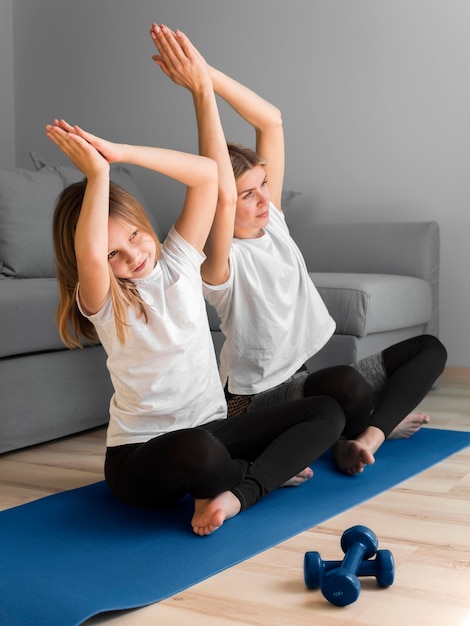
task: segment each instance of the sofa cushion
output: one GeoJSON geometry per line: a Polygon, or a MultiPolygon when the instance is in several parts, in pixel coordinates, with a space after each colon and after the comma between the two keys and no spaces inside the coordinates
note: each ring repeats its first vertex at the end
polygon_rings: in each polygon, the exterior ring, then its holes
{"type": "Polygon", "coordinates": [[[58,301],[58,293],[57,282],[55,278],[20,279],[5,279],[0,279],[0,358],[9,356],[61,349],[65,349],[55,324],[55,312],[58,301]]]}
{"type": "Polygon", "coordinates": [[[36,172],[21,169],[0,171],[0,275],[32,278],[51,277],[55,275],[54,257],[52,243],[52,218],[57,199],[63,189],[63,181],[57,170],[51,167],[46,167],[36,172]]]}
{"type": "Polygon", "coordinates": [[[432,312],[431,288],[428,282],[417,277],[380,274],[312,272],[310,275],[337,326],[335,334],[350,335],[361,337],[369,334],[417,326],[424,325],[430,320],[432,312]]]}

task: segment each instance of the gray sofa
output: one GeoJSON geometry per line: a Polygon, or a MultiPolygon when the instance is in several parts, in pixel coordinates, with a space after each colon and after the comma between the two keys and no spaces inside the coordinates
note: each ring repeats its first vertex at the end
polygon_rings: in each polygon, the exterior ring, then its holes
{"type": "Polygon", "coordinates": [[[320,224],[307,228],[301,224],[294,224],[290,229],[304,256],[312,278],[337,325],[335,334],[325,347],[309,361],[309,369],[315,369],[341,363],[351,363],[404,339],[423,333],[439,335],[439,283],[440,237],[438,222],[433,221],[402,223],[320,224]]]}
{"type": "MultiPolygon", "coordinates": [[[[61,342],[53,319],[58,296],[54,266],[51,231],[52,214],[58,196],[65,186],[81,178],[80,173],[72,167],[46,163],[39,155],[32,155],[37,171],[17,170],[0,172],[0,453],[10,451],[75,433],[105,424],[112,390],[105,364],[105,354],[100,345],[88,345],[81,350],[67,350],[61,342]]],[[[375,351],[402,338],[427,331],[437,333],[439,250],[439,231],[436,222],[417,223],[345,225],[313,225],[307,229],[291,225],[291,229],[305,256],[313,278],[337,323],[337,332],[324,349],[308,363],[311,368],[352,361],[375,351]]],[[[129,169],[113,165],[112,178],[142,200],[129,169]]],[[[208,311],[215,348],[218,354],[223,340],[214,311],[208,311]]]]}

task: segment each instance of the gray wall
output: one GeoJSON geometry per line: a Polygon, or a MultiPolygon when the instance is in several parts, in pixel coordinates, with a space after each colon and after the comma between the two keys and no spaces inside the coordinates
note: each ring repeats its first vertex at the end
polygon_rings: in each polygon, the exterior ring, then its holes
{"type": "MultiPolygon", "coordinates": [[[[210,62],[257,90],[282,108],[287,142],[286,187],[300,191],[290,217],[314,222],[439,220],[441,228],[441,336],[449,350],[449,365],[470,367],[469,207],[470,193],[470,127],[470,36],[470,1],[459,0],[231,0],[13,0],[0,0],[0,74],[1,80],[0,163],[8,166],[16,149],[15,166],[32,167],[28,154],[31,149],[52,160],[62,160],[58,150],[44,138],[44,124],[59,115],[107,138],[123,142],[148,143],[196,151],[197,147],[193,110],[189,94],[168,81],[150,59],[154,51],[147,29],[153,19],[185,30],[210,62]],[[14,110],[7,93],[14,59],[14,110]],[[13,5],[13,43],[8,38],[7,22],[13,5]],[[16,119],[13,146],[10,138],[16,119]]],[[[162,234],[168,229],[181,203],[181,189],[152,173],[136,172],[148,202],[155,206],[162,234]]],[[[227,107],[221,108],[228,139],[253,144],[252,136],[227,107]]]]}
{"type": "Polygon", "coordinates": [[[0,0],[0,169],[9,169],[15,167],[15,138],[14,89],[13,48],[12,5],[10,0],[0,0]]]}

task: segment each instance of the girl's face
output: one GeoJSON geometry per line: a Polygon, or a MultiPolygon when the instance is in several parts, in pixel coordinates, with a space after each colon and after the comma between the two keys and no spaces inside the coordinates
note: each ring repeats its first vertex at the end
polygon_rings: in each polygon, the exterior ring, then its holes
{"type": "Polygon", "coordinates": [[[269,218],[269,206],[270,198],[265,171],[262,165],[257,165],[240,176],[236,182],[238,199],[237,199],[235,223],[234,235],[238,238],[255,238],[261,236],[263,232],[263,228],[268,224],[269,218]]]}
{"type": "Polygon", "coordinates": [[[150,234],[123,220],[110,218],[108,222],[108,260],[114,275],[118,278],[134,279],[139,278],[146,278],[152,271],[156,265],[157,252],[155,240],[150,234]]]}

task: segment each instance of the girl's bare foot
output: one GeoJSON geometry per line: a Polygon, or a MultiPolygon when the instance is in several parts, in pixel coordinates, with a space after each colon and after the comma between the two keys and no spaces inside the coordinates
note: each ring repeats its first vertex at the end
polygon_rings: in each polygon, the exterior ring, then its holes
{"type": "Polygon", "coordinates": [[[313,470],[309,467],[306,468],[280,486],[285,487],[294,487],[299,485],[303,483],[307,480],[312,478],[313,474],[313,470]]]}
{"type": "Polygon", "coordinates": [[[236,496],[230,491],[225,491],[214,498],[202,499],[195,499],[195,511],[191,523],[194,532],[201,536],[208,535],[218,529],[223,524],[225,520],[235,516],[239,513],[241,506],[240,502],[236,496]]]}
{"type": "Polygon", "coordinates": [[[388,439],[405,439],[410,437],[418,431],[424,424],[428,424],[430,420],[429,416],[424,413],[410,413],[398,424],[388,437],[388,439]]]}

